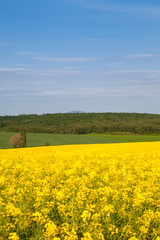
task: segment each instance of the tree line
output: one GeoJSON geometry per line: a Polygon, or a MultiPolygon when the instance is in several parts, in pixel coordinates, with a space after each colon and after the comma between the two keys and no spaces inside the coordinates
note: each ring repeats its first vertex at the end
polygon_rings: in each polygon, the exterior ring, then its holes
{"type": "Polygon", "coordinates": [[[77,134],[100,133],[113,133],[117,132],[119,133],[148,134],[160,134],[160,114],[151,114],[129,113],[58,113],[56,114],[45,114],[39,115],[35,114],[25,115],[24,114],[16,116],[0,116],[0,131],[13,132],[19,132],[24,131],[30,133],[46,133],[69,134],[77,134]]]}

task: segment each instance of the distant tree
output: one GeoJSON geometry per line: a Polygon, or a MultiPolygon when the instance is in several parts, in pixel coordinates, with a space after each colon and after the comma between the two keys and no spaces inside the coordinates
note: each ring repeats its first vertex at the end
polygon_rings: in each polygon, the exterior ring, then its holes
{"type": "Polygon", "coordinates": [[[15,148],[21,148],[26,146],[26,134],[19,133],[14,135],[10,138],[9,142],[10,146],[14,147],[15,148]]]}

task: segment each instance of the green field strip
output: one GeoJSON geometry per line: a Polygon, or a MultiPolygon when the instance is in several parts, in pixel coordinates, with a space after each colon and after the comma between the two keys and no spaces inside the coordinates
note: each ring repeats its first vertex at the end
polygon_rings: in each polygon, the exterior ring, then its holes
{"type": "MultiPolygon", "coordinates": [[[[141,142],[145,142],[160,141],[160,136],[146,135],[118,135],[98,134],[79,135],[69,134],[54,134],[34,133],[28,133],[26,134],[27,138],[27,147],[31,147],[44,146],[46,142],[48,142],[50,146],[62,145],[83,144],[91,144],[110,143],[141,142]]],[[[0,148],[11,148],[9,145],[9,139],[16,133],[6,132],[0,132],[0,148]]]]}
{"type": "Polygon", "coordinates": [[[97,138],[110,139],[121,142],[145,142],[160,141],[160,136],[158,135],[159,136],[149,135],[137,135],[139,134],[135,135],[116,135],[100,134],[90,134],[87,136],[91,136],[97,138]]]}
{"type": "MultiPolygon", "coordinates": [[[[40,146],[44,146],[47,141],[50,145],[63,145],[82,144],[89,144],[108,143],[120,143],[121,141],[114,139],[97,137],[85,135],[81,135],[65,134],[53,134],[35,133],[28,133],[26,134],[27,140],[27,147],[33,147],[40,146]]],[[[10,148],[9,143],[9,138],[16,133],[0,132],[0,148],[10,148]]]]}

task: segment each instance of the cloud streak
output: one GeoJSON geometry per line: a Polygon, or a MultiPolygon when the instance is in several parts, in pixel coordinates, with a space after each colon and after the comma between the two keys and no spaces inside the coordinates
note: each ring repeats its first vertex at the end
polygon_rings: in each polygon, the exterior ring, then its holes
{"type": "Polygon", "coordinates": [[[78,77],[82,77],[82,79],[86,79],[87,77],[88,81],[92,81],[88,79],[98,79],[98,81],[105,80],[105,79],[110,80],[116,80],[121,81],[119,79],[123,80],[124,79],[128,80],[129,83],[130,79],[136,78],[138,80],[143,78],[144,79],[155,79],[160,82],[160,70],[125,70],[105,71],[107,72],[101,71],[85,71],[78,69],[76,71],[76,67],[69,67],[69,68],[57,70],[55,69],[39,69],[19,68],[0,68],[1,79],[2,77],[3,79],[3,74],[7,75],[8,74],[13,77],[18,75],[23,76],[30,78],[31,77],[34,79],[35,76],[40,77],[54,77],[61,78],[65,77],[66,80],[68,76],[69,77],[78,77]]]}
{"type": "Polygon", "coordinates": [[[129,59],[137,59],[150,58],[155,58],[160,57],[160,54],[136,54],[134,55],[127,56],[124,58],[129,59]]]}
{"type": "Polygon", "coordinates": [[[34,79],[36,77],[55,77],[59,78],[76,77],[81,76],[88,75],[88,72],[84,71],[82,71],[74,69],[63,69],[59,70],[53,69],[38,69],[20,68],[0,68],[0,75],[1,79],[3,79],[3,75],[7,75],[10,77],[12,73],[12,78],[20,76],[20,78],[24,77],[25,78],[30,78],[34,79]]]}
{"type": "Polygon", "coordinates": [[[44,88],[36,89],[32,89],[32,91],[25,91],[20,87],[19,86],[18,91],[12,91],[16,89],[17,88],[13,88],[11,93],[5,89],[6,90],[5,92],[2,88],[3,91],[1,95],[8,98],[18,99],[22,98],[22,97],[26,99],[49,98],[61,97],[66,98],[77,98],[86,97],[90,98],[109,97],[138,97],[136,96],[143,97],[152,97],[157,90],[155,89],[151,91],[148,89],[144,89],[143,93],[138,87],[130,88],[129,86],[123,87],[121,87],[106,89],[102,88],[90,87],[77,88],[57,89],[42,89],[44,88]]]}
{"type": "Polygon", "coordinates": [[[9,75],[1,85],[1,96],[8,97],[31,97],[36,99],[38,97],[75,96],[80,97],[84,96],[88,97],[105,96],[131,96],[129,95],[137,96],[135,95],[142,96],[140,95],[149,96],[154,96],[155,91],[159,93],[160,83],[160,70],[155,71],[145,70],[130,70],[99,72],[89,72],[81,71],[61,70],[57,71],[50,69],[51,70],[44,69],[40,70],[36,69],[12,68],[0,68],[0,78],[2,79],[8,73],[9,75]],[[77,76],[80,77],[81,81],[77,81],[77,76]]]}
{"type": "Polygon", "coordinates": [[[69,63],[74,62],[87,62],[99,60],[99,58],[84,58],[86,57],[80,58],[82,57],[74,58],[56,58],[41,56],[37,57],[33,57],[33,59],[46,62],[65,62],[69,63]]]}
{"type": "Polygon", "coordinates": [[[0,72],[24,72],[29,71],[29,69],[23,68],[0,68],[0,72]]]}
{"type": "Polygon", "coordinates": [[[98,57],[56,57],[44,56],[38,53],[30,51],[31,52],[23,51],[16,54],[22,56],[27,56],[31,57],[31,59],[44,62],[61,62],[59,63],[63,62],[70,63],[76,62],[79,63],[86,62],[97,61],[101,59],[98,57]]]}
{"type": "Polygon", "coordinates": [[[160,80],[160,71],[158,70],[123,70],[121,71],[113,71],[103,72],[102,75],[102,81],[105,82],[113,84],[111,83],[115,82],[117,84],[123,84],[127,86],[130,85],[134,85],[145,86],[149,85],[151,87],[157,85],[158,89],[159,88],[160,80]]]}

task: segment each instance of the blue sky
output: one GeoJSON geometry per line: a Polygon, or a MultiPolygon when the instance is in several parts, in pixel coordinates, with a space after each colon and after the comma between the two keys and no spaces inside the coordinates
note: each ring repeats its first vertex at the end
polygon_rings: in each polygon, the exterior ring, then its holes
{"type": "Polygon", "coordinates": [[[79,110],[87,112],[127,112],[160,113],[160,4],[159,0],[133,0],[135,1],[117,0],[30,0],[1,0],[0,5],[0,115],[13,115],[35,113],[39,114],[46,113],[66,112],[74,110],[79,110]]]}

